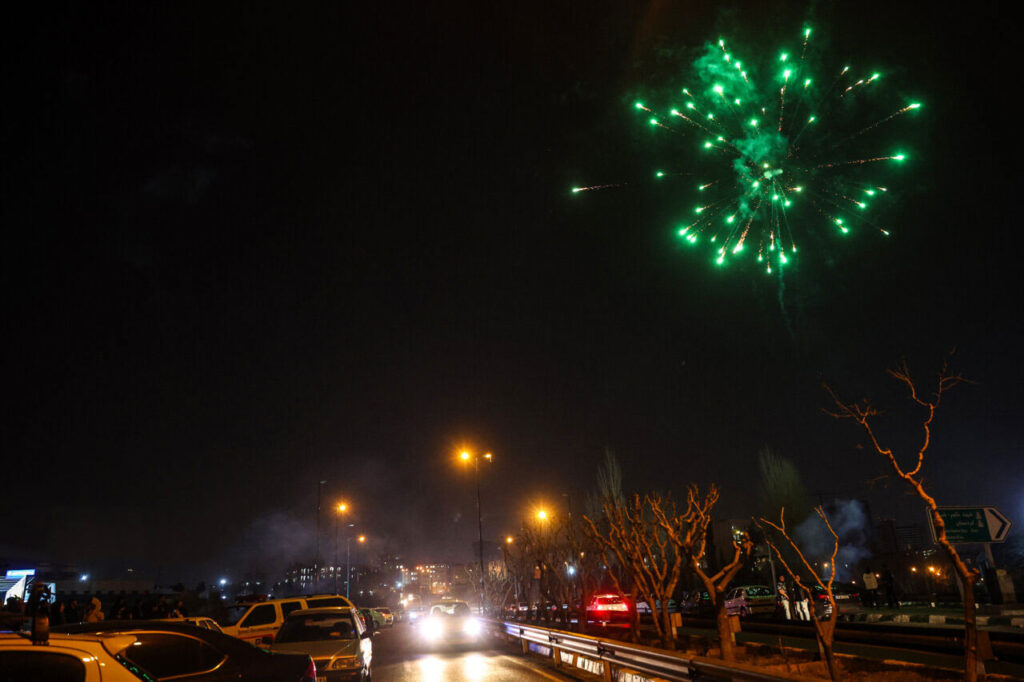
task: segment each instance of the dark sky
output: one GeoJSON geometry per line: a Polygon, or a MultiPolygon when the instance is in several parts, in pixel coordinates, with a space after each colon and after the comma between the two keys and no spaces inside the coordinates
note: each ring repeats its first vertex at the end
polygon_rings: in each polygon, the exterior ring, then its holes
{"type": "MultiPolygon", "coordinates": [[[[851,2],[797,8],[782,2],[543,3],[330,3],[323,11],[248,2],[233,10],[190,4],[71,3],[6,28],[3,184],[3,413],[0,435],[5,464],[3,555],[95,565],[114,559],[190,578],[292,554],[308,556],[318,480],[327,479],[327,499],[348,498],[375,551],[395,551],[413,559],[464,559],[475,536],[472,478],[451,460],[462,442],[496,453],[483,478],[485,533],[495,538],[515,529],[531,503],[583,500],[605,447],[617,451],[630,490],[683,490],[688,481],[720,483],[723,514],[759,513],[755,454],[765,444],[796,460],[810,489],[826,497],[868,495],[867,481],[885,470],[851,427],[822,416],[824,380],[853,396],[897,397],[883,372],[903,355],[926,378],[954,346],[957,366],[978,383],[952,394],[940,419],[927,476],[944,504],[996,504],[1023,526],[1021,268],[1017,254],[1020,136],[1004,90],[1013,59],[1007,10],[992,2],[951,7],[851,2]],[[809,248],[785,280],[786,323],[777,280],[738,264],[724,272],[675,242],[671,227],[690,194],[678,185],[639,182],[614,191],[572,197],[567,188],[590,182],[636,180],[680,149],[651,136],[629,107],[634,97],[684,85],[689,55],[722,33],[755,50],[774,49],[808,17],[837,56],[884,71],[893,101],[919,97],[926,105],[905,139],[914,156],[885,219],[895,233],[888,242],[865,235],[809,248]]],[[[873,512],[921,517],[900,489],[874,489],[873,512]]]]}

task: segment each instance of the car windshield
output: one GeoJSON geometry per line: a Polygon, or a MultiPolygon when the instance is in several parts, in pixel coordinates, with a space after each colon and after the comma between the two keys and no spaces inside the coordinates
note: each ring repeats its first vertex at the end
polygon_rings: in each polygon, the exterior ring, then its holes
{"type": "Polygon", "coordinates": [[[456,616],[467,616],[471,615],[470,607],[464,602],[454,602],[450,603],[435,604],[431,606],[430,615],[435,616],[441,615],[456,616]]]}
{"type": "Polygon", "coordinates": [[[291,615],[285,622],[275,638],[275,643],[321,641],[358,638],[355,625],[350,614],[332,614],[291,615]]]}
{"type": "Polygon", "coordinates": [[[230,626],[236,625],[249,609],[250,607],[249,603],[228,607],[226,616],[220,619],[221,625],[230,626]]]}

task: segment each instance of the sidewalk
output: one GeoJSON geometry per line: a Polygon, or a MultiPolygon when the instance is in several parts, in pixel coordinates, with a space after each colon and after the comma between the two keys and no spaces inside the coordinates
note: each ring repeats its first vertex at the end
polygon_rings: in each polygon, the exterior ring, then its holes
{"type": "MultiPolygon", "coordinates": [[[[934,608],[927,605],[907,604],[898,609],[879,607],[864,607],[856,606],[842,609],[839,620],[847,622],[922,624],[943,625],[964,625],[963,608],[945,605],[934,608]]],[[[1017,604],[1007,605],[981,605],[977,610],[977,626],[1004,626],[1024,628],[1024,605],[1017,604]]]]}

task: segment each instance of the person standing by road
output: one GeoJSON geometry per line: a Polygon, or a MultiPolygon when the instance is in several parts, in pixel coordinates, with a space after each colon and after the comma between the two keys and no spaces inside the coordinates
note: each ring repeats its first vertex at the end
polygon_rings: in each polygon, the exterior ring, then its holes
{"type": "Polygon", "coordinates": [[[780,575],[776,587],[778,604],[780,606],[786,620],[791,620],[791,601],[784,575],[780,575]]]}
{"type": "Polygon", "coordinates": [[[896,594],[895,579],[893,574],[887,564],[883,564],[883,569],[881,574],[882,578],[882,585],[888,606],[894,609],[899,609],[899,603],[896,594]]]}
{"type": "Polygon", "coordinates": [[[864,596],[862,602],[865,607],[876,607],[878,604],[878,581],[871,567],[867,566],[862,577],[864,592],[864,596]]]}
{"type": "Polygon", "coordinates": [[[84,622],[91,623],[103,621],[105,616],[104,612],[102,610],[100,601],[97,597],[93,597],[87,607],[84,622]]]}

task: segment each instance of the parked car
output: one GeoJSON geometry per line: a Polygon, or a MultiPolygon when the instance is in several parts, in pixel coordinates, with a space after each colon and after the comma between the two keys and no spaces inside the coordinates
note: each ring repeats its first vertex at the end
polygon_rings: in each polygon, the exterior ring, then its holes
{"type": "Polygon", "coordinates": [[[106,621],[58,626],[53,631],[75,635],[88,634],[112,634],[130,636],[117,654],[146,671],[156,680],[186,678],[190,681],[240,679],[253,682],[316,682],[316,670],[309,655],[271,653],[228,635],[185,623],[175,623],[158,620],[106,621]]]}
{"type": "Polygon", "coordinates": [[[223,630],[217,622],[213,618],[207,617],[181,617],[177,618],[158,619],[162,622],[186,623],[217,632],[223,632],[223,630]]]}
{"type": "Polygon", "coordinates": [[[275,652],[297,652],[307,654],[312,658],[316,667],[318,682],[334,682],[340,680],[369,680],[371,675],[372,653],[371,632],[364,627],[356,609],[343,607],[329,607],[295,611],[289,614],[270,649],[275,652]]]}
{"type": "Polygon", "coordinates": [[[586,609],[587,622],[603,626],[629,626],[632,621],[632,611],[628,600],[617,594],[610,593],[596,595],[592,598],[586,609]]]}
{"type": "Polygon", "coordinates": [[[367,627],[371,632],[383,628],[385,623],[383,615],[374,608],[366,607],[360,607],[358,609],[367,627]]]}
{"type": "MultiPolygon", "coordinates": [[[[649,605],[644,599],[636,602],[636,609],[638,613],[645,615],[651,615],[651,609],[649,605]]],[[[679,612],[679,606],[674,599],[670,599],[667,603],[668,612],[679,612]]],[[[661,602],[656,600],[656,608],[660,614],[661,606],[661,602]]]]}
{"type": "Polygon", "coordinates": [[[340,595],[314,595],[241,603],[229,608],[227,617],[219,622],[224,633],[252,643],[270,643],[289,613],[300,609],[337,606],[352,607],[352,602],[340,595]]]}
{"type": "Polygon", "coordinates": [[[156,678],[121,654],[137,641],[134,636],[98,633],[92,634],[51,634],[47,645],[34,645],[26,634],[19,633],[0,633],[0,679],[16,681],[21,680],[78,680],[85,682],[154,682],[156,678]]]}
{"type": "Polygon", "coordinates": [[[731,615],[747,616],[761,614],[771,615],[775,613],[777,602],[774,592],[769,586],[761,585],[748,585],[733,588],[725,597],[725,610],[731,615]]]}
{"type": "Polygon", "coordinates": [[[391,610],[387,607],[373,607],[375,611],[381,614],[384,620],[384,625],[390,627],[394,625],[395,620],[394,615],[391,610]]]}
{"type": "Polygon", "coordinates": [[[681,609],[681,613],[693,615],[710,615],[714,612],[709,593],[705,590],[703,591],[697,590],[691,592],[686,595],[682,602],[681,609]]]}

